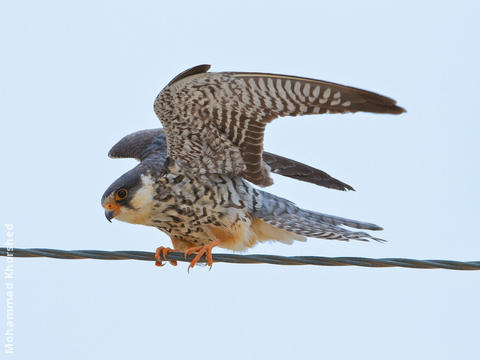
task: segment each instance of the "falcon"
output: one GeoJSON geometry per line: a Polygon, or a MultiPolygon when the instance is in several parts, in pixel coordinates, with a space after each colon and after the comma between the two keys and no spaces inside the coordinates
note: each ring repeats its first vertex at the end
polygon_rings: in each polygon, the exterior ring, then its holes
{"type": "Polygon", "coordinates": [[[338,190],[354,190],[350,186],[313,167],[263,151],[263,138],[266,125],[277,117],[330,113],[351,113],[359,111],[377,113],[399,114],[405,111],[392,99],[372,92],[320,80],[276,74],[239,72],[209,72],[210,65],[199,65],[177,75],[158,95],[154,104],[154,109],[164,128],[145,130],[125,136],[108,152],[111,158],[136,158],[139,164],[116,180],[104,193],[101,200],[107,220],[115,219],[131,223],[156,227],[171,238],[173,248],[159,247],[156,252],[157,265],[163,265],[161,258],[173,251],[183,251],[185,255],[196,254],[189,266],[193,267],[204,255],[209,266],[213,264],[212,249],[216,246],[236,251],[243,251],[263,241],[276,241],[291,245],[294,241],[305,241],[307,237],[339,240],[384,241],[365,232],[347,229],[382,230],[378,225],[302,209],[289,201],[253,186],[265,187],[272,184],[271,172],[338,190]]]}

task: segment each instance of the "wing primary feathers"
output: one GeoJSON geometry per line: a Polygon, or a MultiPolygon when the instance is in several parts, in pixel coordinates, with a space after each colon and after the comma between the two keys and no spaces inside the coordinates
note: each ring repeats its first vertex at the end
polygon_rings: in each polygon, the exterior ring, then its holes
{"type": "MultiPolygon", "coordinates": [[[[262,78],[268,81],[268,79],[279,80],[283,83],[287,81],[299,83],[299,88],[305,89],[305,84],[310,84],[312,88],[319,87],[319,89],[326,89],[332,95],[339,91],[343,97],[352,97],[348,105],[342,101],[335,102],[336,98],[331,98],[331,102],[325,102],[326,107],[334,108],[327,112],[355,112],[359,111],[375,113],[401,114],[407,111],[403,108],[397,105],[394,99],[369,91],[353,87],[331,82],[309,78],[269,73],[231,72],[235,78],[262,78]],[[338,107],[337,111],[333,110],[338,107]]],[[[323,98],[328,99],[330,95],[323,98]]],[[[297,91],[295,95],[299,95],[297,91]]],[[[311,113],[307,111],[305,114],[311,113]]]]}
{"type": "Polygon", "coordinates": [[[302,181],[333,189],[344,191],[348,190],[355,191],[355,189],[349,185],[339,180],[332,177],[328,174],[320,170],[296,161],[274,154],[263,151],[263,160],[269,165],[271,170],[273,173],[288,177],[302,181]]]}

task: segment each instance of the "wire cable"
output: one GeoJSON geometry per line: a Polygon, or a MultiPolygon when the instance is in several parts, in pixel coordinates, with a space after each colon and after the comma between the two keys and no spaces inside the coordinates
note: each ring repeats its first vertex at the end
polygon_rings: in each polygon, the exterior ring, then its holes
{"type": "MultiPolygon", "coordinates": [[[[467,262],[448,260],[421,260],[401,258],[384,258],[336,257],[306,256],[295,256],[289,257],[273,255],[264,255],[256,254],[248,255],[226,254],[213,254],[213,261],[225,263],[248,264],[300,265],[335,266],[353,266],[383,268],[388,267],[401,267],[406,268],[429,269],[470,270],[480,270],[480,261],[467,261],[467,262]]],[[[108,260],[132,260],[155,261],[155,254],[151,252],[137,251],[115,251],[93,250],[65,250],[36,248],[24,249],[8,249],[2,246],[0,249],[0,256],[27,257],[44,257],[60,259],[85,259],[108,260]]],[[[193,259],[194,255],[185,256],[183,252],[173,252],[168,254],[164,259],[162,256],[161,260],[172,260],[189,262],[193,259]]],[[[202,257],[199,262],[205,262],[205,257],[202,257]]]]}

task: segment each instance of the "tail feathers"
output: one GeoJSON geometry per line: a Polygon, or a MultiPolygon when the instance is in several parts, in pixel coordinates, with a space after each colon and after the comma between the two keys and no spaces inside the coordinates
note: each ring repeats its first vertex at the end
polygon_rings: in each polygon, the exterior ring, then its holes
{"type": "Polygon", "coordinates": [[[274,218],[263,218],[264,221],[278,228],[283,229],[296,234],[308,237],[347,241],[351,240],[364,241],[374,240],[376,241],[383,242],[386,240],[371,236],[370,234],[363,232],[356,232],[345,229],[339,226],[330,224],[322,221],[317,221],[296,215],[287,214],[287,215],[274,218]]]}
{"type": "Polygon", "coordinates": [[[331,215],[324,214],[308,210],[298,209],[298,215],[307,219],[310,219],[314,221],[318,221],[333,225],[343,225],[358,229],[375,230],[375,231],[379,230],[383,230],[383,228],[375,224],[349,219],[331,215]]]}
{"type": "Polygon", "coordinates": [[[269,224],[292,233],[309,237],[339,240],[347,241],[351,240],[366,241],[372,240],[383,242],[386,241],[364,232],[357,232],[346,229],[341,225],[358,229],[377,230],[382,230],[382,227],[375,224],[353,220],[302,209],[299,208],[289,201],[275,196],[266,192],[262,192],[262,203],[261,208],[256,210],[254,215],[269,224]]]}

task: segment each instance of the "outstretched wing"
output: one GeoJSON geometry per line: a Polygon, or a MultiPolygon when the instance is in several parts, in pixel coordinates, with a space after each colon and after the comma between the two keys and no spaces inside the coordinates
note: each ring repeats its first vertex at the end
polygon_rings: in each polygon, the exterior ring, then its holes
{"type": "MultiPolygon", "coordinates": [[[[162,165],[165,160],[167,151],[166,146],[166,138],[163,129],[148,129],[135,132],[124,137],[113,146],[107,155],[112,158],[133,158],[141,161],[154,155],[157,159],[162,159],[162,165]]],[[[298,180],[311,183],[333,189],[342,190],[354,190],[351,186],[343,182],[332,177],[328,174],[320,170],[296,161],[271,153],[263,152],[263,159],[270,168],[273,173],[292,178],[298,180]]]]}
{"type": "Polygon", "coordinates": [[[326,113],[339,113],[363,111],[377,113],[387,113],[398,114],[405,111],[392,99],[370,92],[350,87],[318,80],[273,74],[225,72],[221,73],[207,73],[209,66],[201,65],[185,72],[163,89],[157,97],[154,106],[155,111],[163,125],[167,139],[168,156],[182,162],[192,170],[201,174],[210,173],[226,174],[240,176],[260,186],[267,186],[273,183],[269,175],[270,169],[262,159],[263,147],[263,136],[266,124],[277,117],[326,113]]]}

